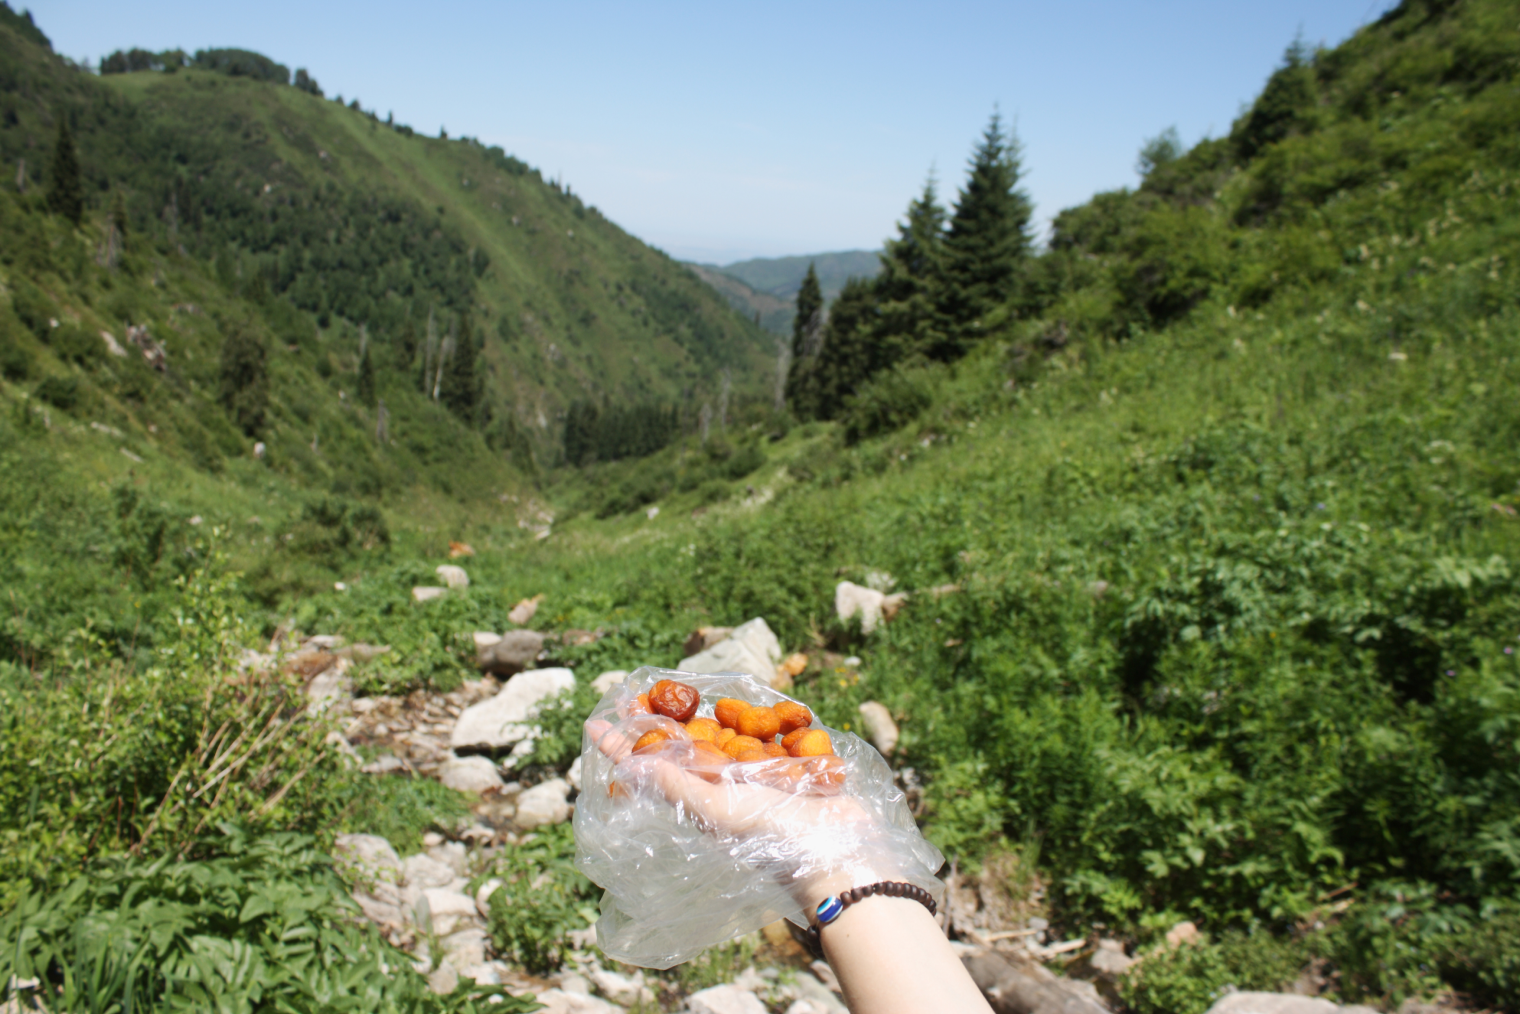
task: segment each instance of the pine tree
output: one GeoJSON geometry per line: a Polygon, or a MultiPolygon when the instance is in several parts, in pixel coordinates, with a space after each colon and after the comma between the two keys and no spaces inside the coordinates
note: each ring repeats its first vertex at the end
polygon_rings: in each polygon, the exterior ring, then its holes
{"type": "Polygon", "coordinates": [[[375,401],[375,376],[370,352],[367,343],[361,352],[356,385],[356,393],[361,402],[366,405],[373,405],[375,401]]]}
{"type": "Polygon", "coordinates": [[[944,327],[939,315],[938,306],[944,273],[946,212],[938,200],[935,181],[931,174],[921,195],[910,203],[905,221],[898,224],[899,237],[887,241],[874,287],[877,300],[877,340],[891,347],[896,359],[917,352],[927,354],[945,344],[944,327]]]}
{"type": "Polygon", "coordinates": [[[824,302],[814,264],[810,264],[797,296],[792,339],[792,351],[786,385],[786,400],[792,403],[795,412],[802,418],[812,418],[816,413],[818,402],[815,377],[816,359],[822,346],[826,316],[824,302]]]}
{"type": "Polygon", "coordinates": [[[999,114],[995,111],[972,158],[967,183],[961,191],[945,239],[944,283],[939,301],[947,332],[941,344],[927,351],[936,358],[952,359],[964,354],[981,334],[981,318],[1014,296],[1020,272],[1030,252],[1029,223],[1033,211],[1029,197],[1017,187],[1021,175],[1020,148],[1015,137],[1003,133],[999,114]]]}
{"type": "Polygon", "coordinates": [[[60,115],[58,132],[51,165],[51,186],[48,196],[49,208],[76,226],[81,223],[84,209],[84,194],[77,154],[65,117],[60,115]]]}
{"type": "Polygon", "coordinates": [[[876,372],[891,365],[894,358],[892,345],[881,340],[877,315],[878,304],[873,284],[866,279],[850,278],[831,307],[821,349],[815,360],[808,393],[812,400],[809,415],[815,418],[830,419],[838,415],[845,400],[876,372]]]}
{"type": "Polygon", "coordinates": [[[248,436],[256,436],[263,425],[268,396],[265,347],[255,333],[243,325],[235,325],[227,333],[221,349],[220,390],[222,403],[240,429],[248,436]]]}
{"type": "Polygon", "coordinates": [[[475,423],[482,386],[477,373],[478,348],[474,338],[469,313],[460,316],[458,331],[453,352],[443,369],[439,394],[439,400],[460,419],[471,425],[475,423]]]}

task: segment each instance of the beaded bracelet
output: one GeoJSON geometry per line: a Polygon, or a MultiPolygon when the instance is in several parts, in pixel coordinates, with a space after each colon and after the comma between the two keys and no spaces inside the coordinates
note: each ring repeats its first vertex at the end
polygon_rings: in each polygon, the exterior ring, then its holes
{"type": "Polygon", "coordinates": [[[932,916],[937,915],[937,904],[929,891],[912,883],[896,881],[884,881],[850,889],[837,895],[826,898],[818,905],[815,913],[817,921],[806,930],[810,948],[815,955],[821,953],[821,927],[835,921],[848,906],[872,895],[908,898],[919,902],[926,907],[932,916]]]}

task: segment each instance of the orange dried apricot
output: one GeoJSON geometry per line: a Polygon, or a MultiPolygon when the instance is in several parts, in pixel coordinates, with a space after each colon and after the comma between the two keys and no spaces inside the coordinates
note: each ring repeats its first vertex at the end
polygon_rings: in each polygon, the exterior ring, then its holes
{"type": "Polygon", "coordinates": [[[648,693],[641,693],[632,701],[628,705],[628,715],[646,715],[652,713],[648,693]]]}
{"type": "Polygon", "coordinates": [[[819,794],[831,794],[836,792],[843,786],[845,779],[845,761],[835,756],[815,756],[806,760],[806,777],[811,789],[819,794]]]}
{"type": "Polygon", "coordinates": [[[747,709],[739,715],[736,729],[742,735],[751,736],[762,742],[772,741],[780,729],[780,719],[775,710],[766,706],[755,706],[747,709]]]}
{"type": "Polygon", "coordinates": [[[686,723],[685,728],[694,741],[714,741],[723,728],[715,720],[707,718],[695,718],[686,723]]]}
{"type": "Polygon", "coordinates": [[[752,706],[745,700],[731,699],[720,699],[715,706],[714,716],[720,725],[728,729],[736,729],[740,715],[752,706]]]}
{"type": "Polygon", "coordinates": [[[656,713],[682,723],[689,721],[695,716],[700,700],[699,692],[689,685],[665,679],[657,682],[648,695],[649,706],[656,713]]]}
{"type": "Polygon", "coordinates": [[[734,730],[729,728],[722,728],[715,736],[713,742],[720,748],[726,747],[727,743],[739,734],[734,730]]]}
{"type": "Polygon", "coordinates": [[[761,750],[762,745],[757,738],[741,735],[736,735],[730,739],[721,747],[727,755],[738,760],[740,754],[748,750],[761,750]]]}
{"type": "Polygon", "coordinates": [[[698,740],[693,743],[693,762],[708,765],[727,765],[732,759],[729,755],[710,741],[698,740]]]}
{"type": "Polygon", "coordinates": [[[828,733],[824,729],[810,730],[792,744],[789,750],[791,757],[812,757],[830,755],[834,753],[831,740],[828,733]]]}
{"type": "Polygon", "coordinates": [[[768,756],[762,748],[749,748],[739,752],[734,758],[737,762],[744,762],[763,761],[769,759],[768,756]]]}
{"type": "Polygon", "coordinates": [[[656,749],[673,738],[671,733],[662,729],[655,729],[644,733],[635,743],[633,749],[634,754],[641,753],[656,749]]]}
{"type": "Polygon", "coordinates": [[[779,758],[789,756],[787,749],[780,744],[775,742],[767,742],[762,744],[762,748],[768,758],[779,758]]]}
{"type": "Polygon", "coordinates": [[[813,720],[812,711],[804,705],[793,701],[783,701],[775,706],[774,710],[780,719],[780,733],[786,735],[798,729],[804,729],[810,726],[813,720]]]}
{"type": "Polygon", "coordinates": [[[810,730],[806,728],[799,728],[791,731],[783,735],[780,741],[780,745],[790,753],[792,746],[806,734],[810,730]]]}

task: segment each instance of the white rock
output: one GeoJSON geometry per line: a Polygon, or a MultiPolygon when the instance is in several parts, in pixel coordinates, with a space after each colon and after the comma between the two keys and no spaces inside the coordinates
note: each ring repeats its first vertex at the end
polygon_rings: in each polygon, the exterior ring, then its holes
{"type": "Polygon", "coordinates": [[[567,782],[574,790],[579,791],[581,788],[582,766],[582,757],[578,755],[572,763],[565,777],[567,782]]]}
{"type": "Polygon", "coordinates": [[[455,879],[456,874],[451,867],[426,854],[417,854],[405,858],[402,862],[403,873],[406,885],[420,889],[437,888],[445,887],[455,879]]]}
{"type": "Polygon", "coordinates": [[[337,657],[334,664],[314,677],[308,685],[307,694],[309,699],[308,714],[318,714],[337,703],[351,699],[353,692],[353,683],[348,671],[352,664],[346,659],[337,657]]]}
{"type": "Polygon", "coordinates": [[[837,617],[841,623],[846,623],[858,615],[861,620],[862,632],[868,634],[874,631],[882,617],[882,609],[885,596],[882,592],[847,581],[842,581],[836,586],[835,603],[837,617]]]}
{"type": "Polygon", "coordinates": [[[493,632],[477,631],[473,633],[474,643],[478,651],[492,646],[498,643],[502,640],[502,635],[493,632]]]}
{"type": "Polygon", "coordinates": [[[356,871],[362,879],[398,883],[403,877],[403,863],[388,841],[381,836],[365,834],[340,834],[335,840],[333,852],[339,863],[356,871]]]}
{"type": "Polygon", "coordinates": [[[680,662],[680,670],[695,673],[737,672],[749,674],[768,684],[774,679],[776,668],[781,659],[780,643],[763,618],[757,617],[733,629],[728,638],[680,662]]]}
{"type": "Polygon", "coordinates": [[[551,989],[538,994],[536,999],[544,1006],[540,1014],[622,1014],[623,1009],[605,1000],[588,995],[569,993],[559,989],[551,989]]]}
{"type": "Polygon", "coordinates": [[[1210,1008],[1208,1014],[1335,1014],[1339,1009],[1336,1004],[1324,999],[1299,995],[1261,992],[1236,992],[1224,996],[1210,1008]]]}
{"type": "Polygon", "coordinates": [[[539,595],[519,601],[509,612],[508,620],[518,627],[524,626],[532,620],[543,596],[539,595]]]}
{"type": "Polygon", "coordinates": [[[439,775],[442,784],[457,791],[479,793],[502,788],[504,783],[497,770],[496,764],[488,758],[480,756],[454,757],[444,766],[439,775]]]}
{"type": "Polygon", "coordinates": [[[433,932],[441,936],[447,936],[459,930],[479,927],[479,917],[473,899],[464,893],[445,888],[430,888],[423,890],[415,906],[417,922],[419,926],[431,928],[433,932]]]}
{"type": "Polygon", "coordinates": [[[430,586],[418,586],[412,588],[411,592],[413,597],[416,602],[421,603],[442,597],[446,593],[447,589],[442,587],[430,586]]]}
{"type": "Polygon", "coordinates": [[[721,985],[702,990],[689,996],[687,1002],[691,1014],[767,1014],[765,1005],[751,992],[741,989],[734,985],[721,985]]]}
{"type": "Polygon", "coordinates": [[[798,999],[786,1008],[785,1014],[834,1014],[831,1009],[817,1002],[807,999],[798,999]]]}
{"type": "Polygon", "coordinates": [[[502,985],[505,980],[503,975],[509,972],[509,968],[504,963],[488,961],[478,964],[460,968],[459,975],[463,978],[471,979],[479,985],[488,986],[502,985]]]}
{"type": "Polygon", "coordinates": [[[451,735],[451,746],[455,749],[500,749],[517,743],[530,735],[533,726],[527,723],[531,710],[541,701],[577,685],[572,671],[563,667],[523,671],[511,677],[499,693],[489,700],[469,707],[460,715],[451,735]]]}
{"type": "Polygon", "coordinates": [[[386,774],[407,768],[405,762],[391,754],[383,754],[361,768],[364,773],[371,774],[386,774]]]}
{"type": "Polygon", "coordinates": [[[430,990],[434,993],[440,995],[445,995],[453,992],[458,985],[459,977],[456,969],[451,965],[443,964],[428,974],[428,982],[430,990]]]}
{"type": "Polygon", "coordinates": [[[435,831],[428,831],[423,835],[422,842],[425,849],[431,850],[444,844],[446,840],[443,835],[435,831]]]}
{"type": "Polygon", "coordinates": [[[462,842],[444,842],[429,847],[427,853],[429,857],[446,866],[451,870],[456,878],[465,875],[468,863],[468,850],[462,842]]]}
{"type": "Polygon", "coordinates": [[[1093,954],[1088,957],[1087,961],[1093,972],[1102,977],[1112,980],[1118,979],[1137,960],[1126,956],[1122,941],[1110,939],[1100,939],[1093,954]]]}
{"type": "Polygon", "coordinates": [[[629,675],[628,671],[622,670],[612,670],[600,674],[591,684],[592,688],[603,695],[615,685],[621,682],[629,675]]]}
{"type": "Polygon", "coordinates": [[[462,928],[458,928],[442,940],[440,945],[444,955],[443,961],[462,971],[467,968],[485,963],[489,943],[486,931],[476,924],[462,928]]]}
{"type": "Polygon", "coordinates": [[[470,583],[468,575],[462,567],[450,564],[436,566],[435,572],[448,588],[453,589],[469,588],[470,583]]]}
{"type": "Polygon", "coordinates": [[[888,709],[877,701],[868,701],[861,704],[858,709],[864,725],[870,739],[880,753],[890,756],[899,738],[899,730],[888,709]]]}
{"type": "Polygon", "coordinates": [[[484,918],[488,918],[490,913],[490,899],[494,892],[503,886],[503,880],[493,877],[481,884],[475,896],[476,907],[479,914],[484,918]]]}
{"type": "Polygon", "coordinates": [[[592,986],[590,981],[581,975],[573,971],[565,971],[559,977],[559,988],[568,994],[585,995],[590,995],[592,991],[592,986]]]}
{"type": "Polygon", "coordinates": [[[126,357],[127,353],[126,349],[122,347],[114,335],[102,329],[99,333],[101,338],[106,345],[108,353],[117,357],[126,357]]]}
{"type": "Polygon", "coordinates": [[[1186,943],[1192,943],[1197,941],[1200,935],[1195,923],[1189,920],[1177,923],[1166,933],[1165,938],[1168,947],[1176,947],[1186,943]]]}
{"type": "Polygon", "coordinates": [[[517,802],[516,814],[514,820],[518,827],[528,830],[544,825],[560,824],[569,818],[570,808],[567,798],[569,787],[564,779],[552,778],[523,792],[517,802]]]}
{"type": "Polygon", "coordinates": [[[614,971],[595,968],[590,972],[590,978],[600,993],[615,1002],[625,1005],[631,1005],[639,1002],[652,1003],[655,998],[653,992],[646,986],[642,973],[636,973],[632,976],[626,976],[614,971]]]}
{"type": "Polygon", "coordinates": [[[355,891],[352,896],[366,917],[383,928],[400,928],[405,924],[405,918],[399,905],[364,891],[355,891]]]}
{"type": "Polygon", "coordinates": [[[810,1004],[813,1011],[819,1014],[845,1014],[846,1008],[837,995],[812,974],[798,974],[790,985],[784,988],[784,992],[795,998],[800,1002],[810,1004]]]}

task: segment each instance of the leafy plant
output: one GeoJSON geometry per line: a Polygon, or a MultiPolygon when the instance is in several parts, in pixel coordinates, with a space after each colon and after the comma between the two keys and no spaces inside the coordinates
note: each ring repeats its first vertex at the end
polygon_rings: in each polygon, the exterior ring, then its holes
{"type": "Polygon", "coordinates": [[[498,855],[494,869],[487,875],[500,878],[504,883],[490,895],[490,933],[496,949],[535,973],[545,973],[559,966],[568,947],[567,934],[593,925],[597,917],[594,885],[575,869],[573,832],[567,823],[538,831],[521,845],[504,848],[498,855]]]}

